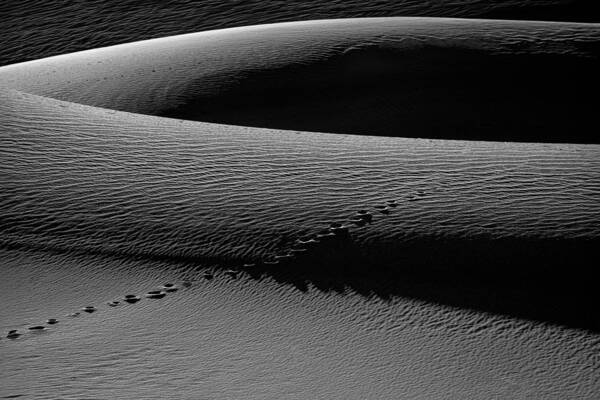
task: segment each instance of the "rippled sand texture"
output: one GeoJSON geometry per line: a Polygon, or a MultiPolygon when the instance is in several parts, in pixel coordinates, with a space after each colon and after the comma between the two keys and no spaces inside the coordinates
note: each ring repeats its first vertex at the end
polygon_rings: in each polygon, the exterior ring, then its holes
{"type": "MultiPolygon", "coordinates": [[[[600,146],[596,144],[488,142],[405,138],[402,131],[379,137],[246,127],[205,123],[192,106],[201,98],[218,101],[220,92],[250,71],[275,70],[273,66],[326,64],[330,57],[366,44],[371,56],[387,46],[402,50],[423,41],[448,50],[475,49],[475,60],[505,53],[533,59],[540,53],[588,67],[597,64],[598,25],[415,19],[372,19],[355,21],[331,21],[244,28],[154,40],[8,66],[0,69],[1,159],[2,267],[12,279],[2,281],[2,328],[26,332],[15,340],[2,339],[2,394],[78,398],[86,396],[161,398],[176,390],[178,398],[392,398],[593,398],[599,392],[598,330],[591,268],[585,260],[597,249],[599,232],[600,146]],[[128,293],[142,294],[167,282],[176,282],[182,289],[158,300],[144,298],[135,304],[112,307],[105,304],[128,293]],[[36,334],[26,329],[56,316],[60,323],[36,334]],[[64,316],[91,304],[97,311],[74,318],[64,316]],[[200,121],[165,118],[170,113],[200,121]]],[[[551,132],[568,143],[574,130],[551,132]]],[[[592,80],[591,68],[581,73],[592,80]]]]}
{"type": "Polygon", "coordinates": [[[595,104],[589,101],[600,89],[596,76],[600,66],[598,46],[600,33],[594,24],[415,18],[382,18],[288,23],[199,33],[89,51],[4,67],[0,75],[0,84],[27,92],[78,103],[132,112],[238,125],[328,132],[411,137],[558,142],[599,142],[598,136],[594,130],[572,129],[574,123],[594,126],[595,104]]]}
{"type": "Polygon", "coordinates": [[[49,317],[56,317],[61,321],[40,333],[27,333],[15,340],[1,339],[1,396],[20,395],[24,398],[105,398],[186,399],[209,398],[303,399],[310,398],[354,399],[425,398],[594,399],[600,388],[598,367],[600,346],[597,335],[556,327],[399,298],[387,301],[375,297],[365,298],[352,293],[332,294],[312,289],[302,295],[291,287],[278,285],[269,280],[249,281],[245,275],[234,281],[218,272],[212,282],[199,278],[190,288],[182,289],[160,300],[142,299],[139,303],[111,308],[103,303],[129,293],[140,294],[169,280],[192,278],[189,267],[150,261],[124,261],[104,257],[55,255],[1,250],[3,272],[13,279],[0,281],[3,296],[0,321],[14,329],[26,330],[27,324],[39,324],[49,317]],[[97,312],[72,318],[65,316],[90,303],[99,307],[97,312]]]}
{"type": "Polygon", "coordinates": [[[109,5],[103,0],[87,0],[83,2],[67,2],[60,0],[22,0],[4,2],[0,6],[2,21],[0,25],[0,65],[8,64],[77,51],[111,45],[205,30],[276,22],[336,18],[407,16],[467,17],[594,22],[600,22],[598,7],[595,1],[581,0],[430,0],[365,1],[349,0],[335,1],[303,0],[291,0],[283,2],[274,0],[239,0],[223,2],[218,0],[191,1],[185,0],[156,2],[150,5],[133,0],[124,0],[109,5]]]}

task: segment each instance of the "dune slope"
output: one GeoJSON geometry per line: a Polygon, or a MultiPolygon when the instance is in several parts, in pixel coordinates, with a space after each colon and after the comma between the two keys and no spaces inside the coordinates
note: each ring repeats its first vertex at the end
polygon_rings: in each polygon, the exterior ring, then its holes
{"type": "MultiPolygon", "coordinates": [[[[191,119],[205,116],[201,100],[213,105],[250,80],[251,98],[266,94],[256,85],[272,74],[293,83],[282,71],[308,66],[315,87],[347,88],[348,80],[369,82],[370,75],[341,75],[340,82],[318,81],[334,60],[351,69],[384,57],[385,70],[392,65],[413,63],[412,75],[403,70],[401,77],[429,84],[418,71],[431,66],[419,56],[422,42],[445,57],[475,48],[477,60],[504,54],[523,57],[522,63],[547,54],[594,65],[598,55],[593,51],[599,32],[594,24],[565,24],[392,18],[326,21],[233,29],[154,40],[51,58],[0,68],[0,83],[8,90],[1,94],[5,221],[2,238],[5,245],[194,260],[221,264],[225,268],[258,263],[255,268],[303,290],[307,280],[327,290],[349,286],[364,293],[403,294],[447,303],[598,329],[588,298],[593,290],[580,286],[593,271],[586,260],[597,244],[600,228],[597,198],[599,169],[598,145],[534,144],[417,140],[395,137],[353,136],[240,127],[170,119],[140,114],[174,114],[191,119]],[[333,223],[343,224],[332,241],[302,243],[333,223]],[[440,280],[438,289],[400,284],[408,277],[429,282],[432,275],[440,280]],[[472,298],[454,290],[455,286],[476,289],[472,298]],[[388,46],[401,55],[386,60],[388,46]],[[565,264],[575,272],[564,277],[565,264]],[[127,113],[95,107],[112,107],[127,113]],[[498,298],[487,293],[506,293],[498,298]]],[[[436,84],[421,96],[432,105],[411,115],[413,125],[435,129],[436,119],[427,114],[445,110],[448,100],[437,104],[430,97],[444,98],[445,86],[436,84]]],[[[386,110],[374,104],[365,115],[396,117],[404,105],[401,94],[386,110]]],[[[314,102],[298,98],[299,120],[322,124],[322,116],[301,107],[314,102]]],[[[496,135],[505,132],[502,122],[520,123],[494,107],[487,122],[496,122],[496,135]]],[[[565,141],[584,130],[561,130],[535,118],[545,134],[558,132],[565,141]]],[[[259,107],[239,105],[225,107],[233,117],[258,112],[259,107]]],[[[515,108],[529,110],[528,98],[519,95],[515,108]]],[[[450,136],[464,127],[445,120],[450,136]]],[[[532,133],[529,125],[514,131],[518,137],[532,133]]],[[[364,115],[344,112],[350,121],[360,122],[364,115]]],[[[465,103],[473,106],[481,102],[477,96],[466,96],[465,103]]],[[[350,91],[337,102],[356,100],[350,91]]],[[[536,92],[534,97],[547,105],[547,98],[536,92]]],[[[558,115],[571,124],[572,113],[558,115]]],[[[577,101],[565,98],[561,107],[577,101]]],[[[585,107],[585,119],[594,117],[585,107]]],[[[394,136],[410,133],[403,129],[394,136]]]]}
{"type": "Polygon", "coordinates": [[[600,12],[596,2],[585,0],[504,0],[491,2],[487,0],[444,0],[424,1],[420,0],[374,1],[369,2],[350,0],[324,2],[315,0],[294,0],[290,1],[260,0],[230,1],[225,4],[217,0],[205,0],[201,2],[184,0],[162,2],[149,6],[134,0],[123,0],[109,5],[103,0],[87,0],[85,4],[65,2],[61,0],[24,0],[16,2],[5,2],[0,7],[3,22],[0,26],[0,65],[3,65],[110,45],[213,29],[288,21],[340,18],[404,16],[414,16],[540,20],[600,22],[600,12]]]}
{"type": "Polygon", "coordinates": [[[13,340],[2,338],[2,396],[150,398],[208,396],[216,398],[390,398],[396,396],[423,398],[593,398],[599,389],[597,293],[589,260],[595,255],[600,235],[600,144],[447,140],[461,137],[598,143],[572,124],[592,120],[592,107],[579,92],[596,88],[598,26],[593,24],[475,21],[391,18],[350,21],[324,21],[224,30],[135,43],[0,67],[0,211],[0,263],[11,279],[1,281],[0,327],[24,333],[13,340]],[[111,307],[105,303],[130,293],[141,294],[170,281],[181,288],[161,299],[111,307]],[[308,105],[327,87],[340,105],[321,114],[308,105]],[[347,134],[367,116],[386,120],[365,135],[347,134]],[[481,100],[492,101],[485,127],[471,121],[481,100]],[[474,83],[485,77],[499,96],[481,99],[474,83]],[[517,71],[520,65],[534,66],[512,83],[508,74],[494,84],[494,74],[517,71]],[[549,104],[549,119],[532,119],[523,111],[549,104]],[[561,96],[549,98],[545,78],[567,71],[553,86],[561,96]],[[277,96],[296,89],[307,91],[282,106],[277,96]],[[44,330],[27,330],[56,316],[61,322],[44,330]],[[252,104],[257,91],[275,99],[271,104],[252,104]],[[203,119],[226,123],[249,123],[256,115],[256,127],[209,123],[203,119]],[[415,98],[421,101],[414,113],[404,111],[415,98]],[[366,86],[361,90],[344,91],[349,82],[366,86]],[[487,69],[472,77],[468,64],[487,69]],[[448,110],[448,99],[459,97],[461,101],[448,110]],[[544,64],[548,67],[537,79],[534,70],[544,64]],[[404,136],[442,137],[446,140],[408,138],[404,136]],[[419,90],[416,80],[432,84],[419,90]],[[389,107],[381,107],[384,98],[393,99],[389,107]],[[98,308],[90,313],[81,310],[85,305],[98,308]],[[451,94],[438,89],[446,81],[451,94]],[[399,88],[409,85],[409,99],[399,88]],[[361,105],[355,95],[373,102],[361,105]]]}
{"type": "MultiPolygon", "coordinates": [[[[462,291],[445,300],[443,291],[429,293],[396,285],[412,275],[439,276],[444,287],[467,286],[469,276],[493,282],[494,292],[502,293],[507,285],[509,305],[500,307],[500,311],[519,314],[525,307],[512,294],[515,284],[524,296],[532,296],[531,288],[547,279],[560,282],[559,291],[541,284],[545,308],[534,307],[526,316],[597,328],[590,302],[580,302],[593,291],[581,290],[593,268],[586,261],[598,242],[598,145],[527,144],[441,141],[264,130],[190,122],[104,110],[11,91],[2,95],[4,192],[2,203],[6,222],[1,229],[4,245],[203,261],[237,268],[246,263],[258,263],[257,269],[301,288],[307,279],[327,289],[348,285],[364,292],[379,291],[383,295],[408,293],[450,303],[464,300],[462,291]],[[315,235],[335,222],[346,224],[351,234],[313,248],[274,267],[264,263],[295,248],[298,239],[315,235]],[[358,227],[354,218],[363,209],[372,219],[358,227]],[[564,276],[565,264],[574,274],[564,276]]],[[[476,308],[488,306],[476,296],[467,302],[476,308]]]]}
{"type": "Polygon", "coordinates": [[[0,70],[0,84],[27,92],[79,103],[131,112],[229,124],[286,129],[390,136],[550,142],[599,142],[592,127],[596,125],[593,98],[600,88],[596,71],[600,69],[599,48],[600,29],[594,24],[415,18],[380,18],[300,22],[221,30],[141,42],[56,57],[5,67],[0,70]],[[574,125],[591,127],[587,129],[573,129],[574,125]]]}
{"type": "Polygon", "coordinates": [[[1,328],[22,330],[23,336],[14,340],[0,338],[0,395],[27,398],[195,399],[199,398],[302,399],[310,398],[353,399],[425,398],[594,399],[600,388],[598,355],[600,343],[596,334],[396,297],[386,302],[376,297],[365,298],[349,291],[345,294],[328,293],[312,288],[303,294],[267,279],[259,281],[249,280],[245,274],[234,280],[217,272],[214,279],[207,281],[199,274],[191,287],[182,289],[159,300],[142,299],[139,303],[110,307],[103,303],[133,292],[139,295],[168,281],[194,278],[189,265],[84,255],[62,255],[40,252],[0,250],[3,271],[12,279],[0,281],[3,302],[0,312],[1,328]],[[61,321],[39,333],[27,333],[27,326],[42,323],[51,316],[61,321]],[[98,307],[98,311],[73,318],[65,316],[89,304],[98,307]]]}

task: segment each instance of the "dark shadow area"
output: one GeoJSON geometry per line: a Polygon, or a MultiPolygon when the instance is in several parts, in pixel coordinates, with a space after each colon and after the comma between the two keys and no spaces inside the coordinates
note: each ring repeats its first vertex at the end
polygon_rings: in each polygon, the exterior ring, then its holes
{"type": "Polygon", "coordinates": [[[0,65],[4,65],[88,49],[154,38],[207,30],[267,23],[334,18],[414,16],[564,21],[579,22],[600,22],[599,3],[593,0],[442,0],[420,1],[416,0],[374,1],[343,0],[339,1],[301,0],[278,1],[270,0],[233,0],[226,2],[215,0],[194,1],[190,0],[167,1],[147,3],[134,0],[122,0],[118,2],[108,2],[104,0],[88,0],[84,3],[59,0],[4,0],[0,8],[0,65]]]}
{"type": "Polygon", "coordinates": [[[580,54],[574,55],[560,52],[533,54],[531,49],[510,48],[510,54],[462,48],[426,46],[403,50],[372,45],[341,52],[329,58],[267,70],[247,70],[234,77],[212,77],[211,81],[220,82],[219,90],[208,89],[205,80],[194,83],[182,97],[190,99],[187,103],[166,111],[161,115],[176,118],[248,126],[307,131],[426,138],[536,142],[599,143],[596,99],[599,91],[600,47],[590,44],[575,50],[580,54]]]}
{"type": "Polygon", "coordinates": [[[245,267],[256,278],[265,272],[281,283],[293,285],[301,291],[306,291],[308,281],[321,290],[341,292],[348,288],[367,296],[375,295],[384,299],[399,295],[441,304],[600,332],[600,319],[597,308],[600,303],[596,268],[593,261],[600,241],[570,240],[515,239],[493,240],[482,238],[471,239],[423,238],[404,243],[381,243],[365,248],[356,247],[348,238],[319,246],[309,252],[277,265],[258,264],[245,267]]]}
{"type": "Polygon", "coordinates": [[[391,240],[365,244],[356,243],[351,234],[322,237],[303,244],[291,238],[282,245],[282,254],[265,260],[225,260],[142,253],[136,254],[66,249],[2,244],[3,248],[41,251],[59,254],[71,254],[77,257],[99,256],[132,261],[149,261],[151,268],[166,262],[182,272],[212,268],[244,272],[254,279],[272,278],[281,284],[292,285],[301,292],[307,291],[309,283],[321,291],[342,293],[348,289],[368,297],[375,296],[387,300],[395,296],[407,297],[435,303],[600,332],[600,315],[597,309],[600,299],[595,261],[600,240],[516,239],[421,237],[407,241],[391,240]]]}

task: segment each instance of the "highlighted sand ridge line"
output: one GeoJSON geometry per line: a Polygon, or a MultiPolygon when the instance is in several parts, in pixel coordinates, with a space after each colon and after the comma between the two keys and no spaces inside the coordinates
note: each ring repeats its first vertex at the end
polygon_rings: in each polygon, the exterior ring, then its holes
{"type": "Polygon", "coordinates": [[[3,167],[6,185],[0,204],[7,222],[0,227],[3,246],[217,265],[232,279],[243,270],[254,276],[267,275],[305,291],[307,282],[327,291],[347,287],[365,294],[374,292],[383,298],[405,296],[597,329],[595,321],[573,321],[571,306],[579,303],[576,292],[557,317],[555,303],[562,304],[552,289],[534,296],[529,291],[544,288],[538,279],[549,279],[560,288],[562,264],[574,269],[573,280],[587,281],[590,266],[582,261],[600,237],[597,196],[600,177],[600,149],[597,144],[597,134],[572,128],[596,117],[586,92],[596,93],[600,31],[597,24],[419,18],[377,18],[299,22],[228,29],[132,43],[0,67],[0,103],[3,167]],[[477,276],[504,295],[501,308],[475,299],[466,302],[457,288],[477,276]],[[407,283],[414,278],[440,280],[444,290],[418,290],[407,283]],[[512,291],[543,300],[524,314],[512,291]],[[441,138],[445,140],[409,139],[404,136],[441,138]],[[464,138],[502,141],[446,140],[464,138]],[[332,223],[315,230],[324,220],[332,223]],[[427,197],[422,188],[436,193],[427,197]]]}
{"type": "MultiPolygon", "coordinates": [[[[367,18],[284,23],[202,32],[73,53],[0,68],[0,260],[7,279],[0,280],[2,371],[0,397],[55,398],[283,398],[296,399],[489,398],[596,399],[600,386],[597,268],[590,263],[600,245],[600,140],[594,130],[581,128],[596,125],[600,62],[600,24],[443,18],[367,18]]],[[[518,14],[530,0],[509,0],[518,14]]],[[[215,3],[228,14],[231,7],[215,3]]]]}
{"type": "MultiPolygon", "coordinates": [[[[307,256],[313,254],[321,248],[330,246],[335,249],[332,242],[348,240],[350,232],[349,226],[335,222],[330,224],[329,228],[320,231],[313,235],[297,239],[289,250],[274,255],[259,263],[245,263],[238,269],[226,269],[222,274],[236,280],[241,271],[252,273],[267,272],[273,267],[288,264],[300,257],[300,261],[307,256]]],[[[144,297],[148,299],[162,299],[169,293],[177,292],[179,289],[178,285],[171,283],[166,283],[157,290],[148,291],[144,297]]],[[[348,219],[348,223],[354,223],[358,228],[374,222],[372,213],[365,210],[359,210],[356,214],[348,219]]],[[[109,307],[117,307],[127,304],[137,304],[141,299],[140,295],[128,294],[119,300],[113,300],[106,303],[109,307]]],[[[372,208],[387,216],[391,209],[395,209],[400,204],[395,200],[388,200],[382,205],[376,205],[372,208]]],[[[42,325],[34,325],[27,328],[30,332],[48,331],[50,327],[42,325]]],[[[16,330],[10,330],[5,337],[9,339],[17,339],[24,334],[16,330]]],[[[90,314],[99,310],[93,306],[85,306],[80,310],[90,314]]],[[[62,321],[55,318],[50,318],[45,322],[49,325],[55,325],[62,321]]],[[[416,195],[407,196],[410,200],[414,200],[426,193],[419,190],[416,195]]],[[[213,280],[214,274],[206,271],[203,276],[208,281],[213,280]]],[[[81,316],[81,311],[65,315],[69,318],[75,318],[81,316]]],[[[193,284],[188,280],[181,282],[181,287],[188,288],[193,284]]]]}
{"type": "Polygon", "coordinates": [[[600,67],[597,49],[600,33],[595,24],[436,18],[367,18],[363,19],[311,21],[242,27],[177,36],[97,49],[12,65],[0,68],[0,86],[70,102],[142,114],[232,125],[304,131],[404,137],[534,142],[599,143],[596,135],[572,128],[573,120],[584,127],[588,121],[593,126],[593,105],[587,99],[600,89],[594,72],[600,67]]]}

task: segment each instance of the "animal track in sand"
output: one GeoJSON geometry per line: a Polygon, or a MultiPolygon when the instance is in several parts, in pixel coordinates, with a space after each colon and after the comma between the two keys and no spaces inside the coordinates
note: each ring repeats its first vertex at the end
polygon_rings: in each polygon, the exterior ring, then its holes
{"type": "Polygon", "coordinates": [[[128,303],[133,304],[139,301],[140,299],[140,297],[136,295],[132,294],[128,294],[124,296],[124,301],[128,303]]]}
{"type": "Polygon", "coordinates": [[[160,299],[165,297],[167,293],[159,290],[153,290],[155,291],[150,291],[146,293],[145,297],[149,299],[160,299]]]}
{"type": "MultiPolygon", "coordinates": [[[[180,288],[175,284],[171,283],[167,283],[162,285],[159,290],[152,290],[148,292],[145,297],[151,299],[160,299],[165,297],[169,293],[177,292],[180,288]]],[[[123,297],[123,301],[130,304],[134,304],[141,300],[139,296],[132,294],[128,294],[123,297]]],[[[48,331],[47,327],[43,325],[34,325],[27,327],[28,331],[35,333],[35,332],[48,331]]],[[[13,339],[17,339],[23,335],[16,330],[11,330],[7,333],[6,338],[13,339]]],[[[86,306],[81,308],[82,311],[90,314],[100,310],[93,306],[86,306]]],[[[105,303],[110,307],[114,307],[122,305],[121,301],[115,300],[105,303]]],[[[55,318],[50,318],[45,321],[49,325],[53,325],[58,324],[59,320],[55,318]]],[[[78,311],[67,315],[69,317],[79,317],[82,313],[78,311]]],[[[187,287],[191,287],[191,282],[187,281],[183,281],[182,286],[187,287]]]]}
{"type": "Polygon", "coordinates": [[[10,339],[15,339],[21,336],[21,334],[16,330],[10,330],[7,335],[6,337],[10,339]]]}
{"type": "MultiPolygon", "coordinates": [[[[283,263],[292,261],[301,257],[307,257],[314,256],[318,250],[334,249],[334,243],[346,240],[351,240],[352,227],[358,228],[362,228],[373,223],[375,219],[372,212],[366,209],[360,209],[347,219],[346,223],[338,222],[331,222],[328,227],[319,230],[314,234],[305,235],[294,240],[288,248],[274,255],[265,257],[258,265],[267,268],[283,263]]],[[[400,201],[395,199],[388,199],[382,204],[373,205],[373,211],[377,211],[381,214],[385,215],[389,215],[402,204],[400,201]]],[[[406,197],[406,201],[414,201],[426,195],[425,190],[419,189],[410,194],[406,197]]],[[[257,268],[255,264],[244,264],[244,266],[251,265],[253,269],[257,268]]]]}
{"type": "Polygon", "coordinates": [[[166,292],[173,292],[178,290],[178,288],[175,284],[169,283],[167,283],[162,286],[161,285],[161,289],[165,291],[166,292]]]}
{"type": "Polygon", "coordinates": [[[31,331],[41,331],[46,329],[46,327],[41,325],[35,325],[37,326],[32,326],[28,328],[31,331]]]}
{"type": "MultiPolygon", "coordinates": [[[[332,222],[325,228],[320,229],[314,234],[305,235],[294,240],[288,248],[268,257],[257,263],[243,263],[239,269],[225,269],[223,275],[236,280],[241,272],[260,272],[261,267],[266,270],[275,266],[288,264],[301,257],[308,257],[321,250],[335,250],[336,243],[340,243],[351,240],[352,226],[356,228],[362,228],[377,221],[370,210],[360,209],[351,216],[344,222],[332,222]]],[[[163,299],[167,294],[179,291],[179,286],[173,283],[165,283],[156,290],[149,291],[143,296],[149,299],[163,299]]],[[[391,198],[382,204],[373,205],[373,210],[388,216],[392,210],[400,207],[400,202],[391,198]]],[[[135,304],[141,301],[141,297],[134,294],[127,294],[120,300],[109,301],[105,304],[112,308],[128,303],[135,304]]],[[[407,202],[413,201],[423,197],[427,193],[423,190],[418,190],[405,198],[407,202]]],[[[5,337],[15,340],[23,335],[16,330],[10,330],[5,337]]],[[[32,332],[46,331],[48,327],[41,325],[33,325],[27,329],[32,332]]],[[[205,280],[210,281],[216,276],[210,271],[205,271],[202,276],[205,280]]],[[[86,313],[93,313],[99,310],[93,306],[87,306],[80,309],[86,313]]],[[[56,325],[59,321],[55,318],[50,318],[45,322],[49,325],[56,325]]],[[[191,286],[192,282],[188,280],[182,282],[181,286],[187,288],[191,286]]],[[[68,317],[79,317],[82,313],[74,312],[68,317]]]]}

